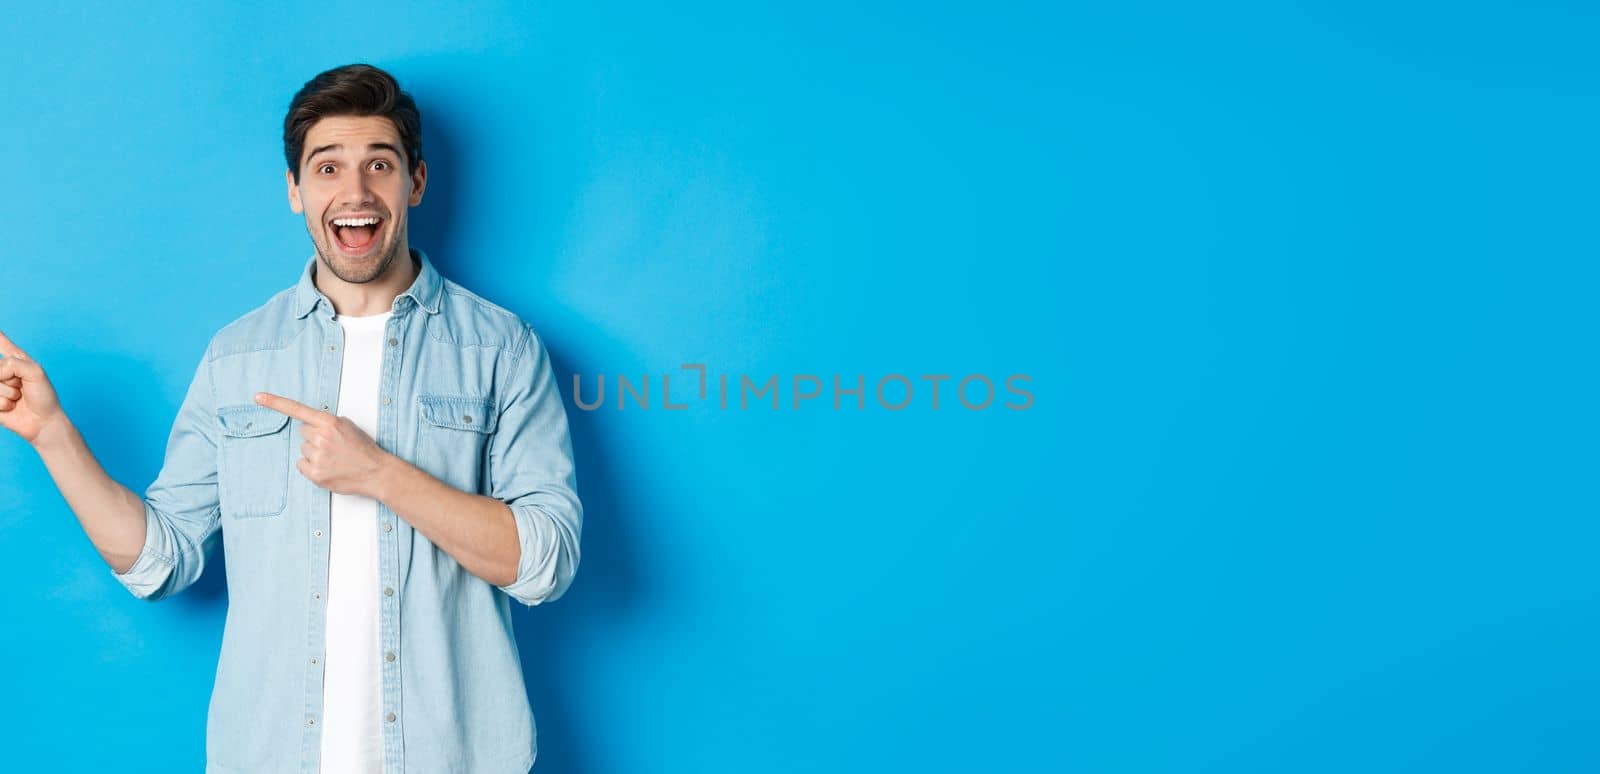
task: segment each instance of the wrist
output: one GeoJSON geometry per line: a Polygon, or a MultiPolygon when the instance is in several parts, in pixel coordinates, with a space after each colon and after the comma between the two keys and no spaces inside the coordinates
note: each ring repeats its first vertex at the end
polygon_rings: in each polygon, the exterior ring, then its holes
{"type": "Polygon", "coordinates": [[[42,424],[40,430],[30,442],[35,452],[42,457],[53,453],[70,446],[75,429],[64,413],[59,413],[42,424]]]}
{"type": "Polygon", "coordinates": [[[383,451],[373,478],[373,490],[370,496],[379,501],[387,503],[392,495],[404,473],[406,462],[390,452],[383,451]]]}

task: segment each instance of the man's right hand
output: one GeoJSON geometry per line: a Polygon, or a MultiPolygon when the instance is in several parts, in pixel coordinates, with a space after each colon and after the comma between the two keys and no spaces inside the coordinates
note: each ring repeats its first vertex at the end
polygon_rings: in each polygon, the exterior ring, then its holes
{"type": "Polygon", "coordinates": [[[5,356],[0,362],[0,426],[17,434],[30,443],[36,445],[45,429],[52,426],[66,424],[57,394],[42,368],[4,334],[0,332],[0,355],[5,356]]]}

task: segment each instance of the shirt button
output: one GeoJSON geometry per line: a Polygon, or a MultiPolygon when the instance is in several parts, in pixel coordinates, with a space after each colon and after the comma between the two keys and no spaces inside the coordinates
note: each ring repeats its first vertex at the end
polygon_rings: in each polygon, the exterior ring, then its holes
{"type": "Polygon", "coordinates": [[[321,409],[325,411],[328,409],[328,404],[324,403],[325,404],[321,404],[321,409]]]}
{"type": "Polygon", "coordinates": [[[310,659],[310,663],[313,664],[317,664],[319,660],[315,657],[311,657],[310,659]]]}
{"type": "Polygon", "coordinates": [[[330,345],[328,349],[330,350],[328,351],[333,351],[337,350],[335,345],[330,345]]]}
{"type": "Polygon", "coordinates": [[[320,592],[314,592],[313,595],[314,599],[320,599],[320,592]]]}
{"type": "Polygon", "coordinates": [[[464,415],[462,421],[470,423],[472,421],[472,417],[469,415],[464,415]]]}
{"type": "Polygon", "coordinates": [[[388,343],[392,346],[397,346],[398,342],[396,338],[389,338],[388,343]]]}
{"type": "Polygon", "coordinates": [[[313,726],[317,723],[314,717],[308,717],[307,724],[313,726]]]}
{"type": "Polygon", "coordinates": [[[314,530],[314,536],[317,537],[321,537],[322,535],[322,530],[318,529],[314,530]]]}
{"type": "Polygon", "coordinates": [[[385,596],[393,596],[393,591],[392,587],[386,587],[383,592],[385,596]]]}
{"type": "Polygon", "coordinates": [[[386,715],[386,720],[391,723],[396,720],[396,716],[392,711],[386,715]]]}
{"type": "Polygon", "coordinates": [[[386,396],[383,398],[383,402],[386,406],[390,404],[390,397],[386,396]]]}
{"type": "Polygon", "coordinates": [[[391,531],[392,527],[391,523],[385,522],[383,525],[383,531],[387,532],[391,531]]]}
{"type": "Polygon", "coordinates": [[[385,656],[386,660],[392,662],[394,661],[396,657],[392,651],[386,653],[385,656]]]}

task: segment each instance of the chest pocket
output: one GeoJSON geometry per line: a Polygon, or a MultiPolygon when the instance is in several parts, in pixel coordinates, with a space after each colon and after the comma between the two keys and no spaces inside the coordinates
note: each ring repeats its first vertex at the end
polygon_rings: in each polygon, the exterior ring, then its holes
{"type": "Polygon", "coordinates": [[[238,518],[266,517],[281,514],[286,504],[289,458],[288,416],[262,406],[238,405],[220,407],[217,412],[221,433],[219,455],[219,498],[223,515],[238,518]]]}
{"type": "Polygon", "coordinates": [[[430,394],[419,394],[417,440],[414,464],[441,480],[469,493],[483,493],[482,480],[488,439],[495,432],[497,417],[493,396],[469,396],[430,394]]]}

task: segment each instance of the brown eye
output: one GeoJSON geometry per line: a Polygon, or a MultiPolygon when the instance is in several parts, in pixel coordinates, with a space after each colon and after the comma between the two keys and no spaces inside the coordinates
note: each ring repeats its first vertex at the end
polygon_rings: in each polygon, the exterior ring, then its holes
{"type": "Polygon", "coordinates": [[[326,173],[325,170],[331,169],[332,165],[330,164],[324,164],[319,167],[319,172],[326,173]]]}
{"type": "Polygon", "coordinates": [[[386,161],[378,160],[380,161],[375,161],[373,165],[375,169],[381,166],[383,169],[387,169],[389,165],[388,165],[386,161]]]}

